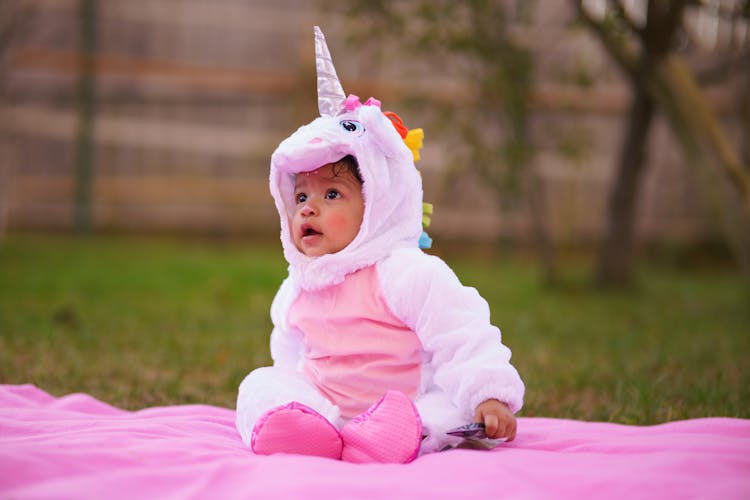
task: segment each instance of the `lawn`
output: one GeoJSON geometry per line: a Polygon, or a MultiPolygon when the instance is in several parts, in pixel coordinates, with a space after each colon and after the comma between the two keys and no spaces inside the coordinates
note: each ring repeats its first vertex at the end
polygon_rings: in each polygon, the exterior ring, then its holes
{"type": "MultiPolygon", "coordinates": [[[[176,403],[202,403],[233,407],[238,383],[249,370],[269,362],[268,339],[271,327],[268,311],[275,292],[287,268],[277,244],[245,242],[226,243],[118,237],[11,236],[0,242],[0,383],[32,383],[56,395],[82,391],[120,407],[132,409],[176,403]]],[[[563,284],[552,288],[542,285],[532,264],[521,258],[502,255],[491,258],[447,257],[463,282],[477,288],[490,304],[493,320],[502,329],[505,343],[514,351],[513,361],[527,384],[526,405],[520,414],[640,424],[709,416],[750,417],[750,289],[731,268],[691,269],[643,264],[635,288],[627,292],[603,292],[589,288],[584,268],[567,267],[563,284]]]]}

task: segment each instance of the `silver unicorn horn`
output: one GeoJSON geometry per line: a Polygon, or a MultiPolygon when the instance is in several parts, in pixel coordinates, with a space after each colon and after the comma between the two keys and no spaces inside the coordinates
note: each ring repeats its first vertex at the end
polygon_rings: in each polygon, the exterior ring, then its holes
{"type": "Polygon", "coordinates": [[[346,97],[342,86],[339,80],[328,49],[324,35],[318,26],[314,26],[314,33],[316,57],[317,82],[318,102],[319,111],[321,116],[337,116],[341,110],[346,97]]]}

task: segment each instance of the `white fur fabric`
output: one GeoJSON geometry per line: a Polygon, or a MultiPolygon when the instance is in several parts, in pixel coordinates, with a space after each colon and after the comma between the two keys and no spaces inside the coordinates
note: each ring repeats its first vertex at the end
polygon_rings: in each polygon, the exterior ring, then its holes
{"type": "Polygon", "coordinates": [[[422,200],[421,180],[413,162],[413,156],[389,120],[376,105],[363,105],[336,117],[321,117],[300,128],[277,148],[271,159],[270,188],[280,216],[282,246],[289,265],[289,275],[280,288],[270,309],[274,328],[271,336],[271,350],[274,366],[257,369],[247,376],[240,386],[237,408],[237,424],[243,438],[248,444],[255,421],[267,410],[296,400],[315,409],[339,427],[344,423],[339,411],[306,380],[302,372],[305,349],[302,332],[291,328],[287,320],[288,312],[300,290],[316,290],[342,282],[348,274],[371,265],[376,265],[380,290],[392,313],[417,334],[423,346],[422,382],[415,402],[429,436],[422,442],[421,453],[437,451],[447,444],[454,444],[459,440],[445,434],[446,430],[471,422],[477,404],[493,397],[507,403],[514,412],[521,408],[525,386],[510,361],[511,351],[501,343],[500,330],[491,325],[488,305],[473,288],[464,287],[443,260],[424,254],[417,246],[421,232],[422,200]],[[362,178],[365,207],[361,228],[354,240],[340,252],[308,258],[295,247],[290,232],[290,219],[294,209],[294,176],[336,161],[349,154],[357,158],[362,178]],[[358,126],[349,131],[342,127],[343,121],[354,121],[358,126]]]}
{"type": "Polygon", "coordinates": [[[320,117],[299,129],[279,145],[271,159],[270,188],[280,215],[282,244],[285,257],[289,263],[289,272],[298,287],[308,290],[313,290],[341,282],[345,275],[381,260],[395,248],[416,247],[422,231],[422,191],[421,180],[413,162],[413,156],[389,120],[376,105],[364,105],[351,112],[334,117],[320,117]],[[366,203],[360,232],[347,247],[336,253],[312,258],[304,255],[295,246],[290,235],[290,218],[294,210],[294,174],[314,170],[328,163],[334,162],[350,154],[357,159],[363,181],[363,196],[366,203]],[[355,121],[362,125],[361,131],[349,132],[341,126],[342,121],[355,121]]]}
{"type": "MultiPolygon", "coordinates": [[[[447,430],[473,421],[475,408],[483,401],[494,398],[504,402],[516,413],[523,404],[524,385],[515,369],[510,363],[511,352],[502,342],[500,329],[490,324],[490,308],[475,289],[463,286],[445,262],[418,249],[400,249],[380,261],[376,268],[381,292],[392,313],[417,334],[424,348],[421,386],[415,401],[428,436],[423,442],[421,453],[436,451],[458,440],[444,434],[447,430]]],[[[305,378],[302,372],[304,349],[302,333],[291,329],[286,321],[287,313],[299,290],[288,277],[280,288],[272,306],[272,317],[275,326],[271,338],[271,352],[275,367],[255,370],[243,381],[238,399],[237,418],[243,437],[249,435],[256,420],[267,410],[292,401],[299,401],[315,409],[340,427],[346,421],[339,417],[338,409],[320,394],[305,378]]]]}
{"type": "Polygon", "coordinates": [[[450,268],[438,257],[427,255],[418,249],[399,249],[378,264],[377,269],[383,295],[391,310],[405,325],[416,332],[429,359],[426,364],[432,373],[426,378],[430,385],[422,387],[425,393],[438,389],[448,394],[452,404],[461,410],[467,423],[473,420],[475,408],[485,400],[493,398],[505,402],[514,413],[522,407],[524,386],[515,368],[510,364],[511,352],[502,342],[500,330],[491,324],[489,306],[474,288],[463,286],[450,268]]]}

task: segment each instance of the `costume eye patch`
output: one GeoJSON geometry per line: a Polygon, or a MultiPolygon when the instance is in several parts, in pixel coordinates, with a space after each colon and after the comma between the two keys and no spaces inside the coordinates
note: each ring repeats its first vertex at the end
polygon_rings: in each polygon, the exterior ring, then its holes
{"type": "Polygon", "coordinates": [[[365,130],[364,126],[360,122],[353,120],[343,120],[338,123],[346,132],[352,133],[358,136],[362,135],[365,130]]]}

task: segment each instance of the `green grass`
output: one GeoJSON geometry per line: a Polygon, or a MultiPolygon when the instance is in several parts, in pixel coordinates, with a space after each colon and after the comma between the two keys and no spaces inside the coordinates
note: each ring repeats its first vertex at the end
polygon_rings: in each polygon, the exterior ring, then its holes
{"type": "MultiPolygon", "coordinates": [[[[112,237],[79,238],[12,236],[0,243],[0,383],[33,383],[55,395],[82,391],[115,405],[132,409],[164,404],[203,403],[233,407],[238,382],[253,368],[268,363],[269,306],[287,267],[275,242],[223,244],[177,240],[112,237]]],[[[513,360],[527,384],[526,405],[521,415],[558,417],[643,424],[709,416],[750,417],[750,295],[746,284],[732,270],[687,270],[643,265],[635,290],[617,293],[597,291],[588,287],[586,268],[566,268],[564,285],[551,288],[540,285],[534,267],[518,258],[498,257],[491,259],[447,258],[464,282],[477,288],[491,305],[493,321],[503,330],[504,340],[514,352],[513,360]]]]}

